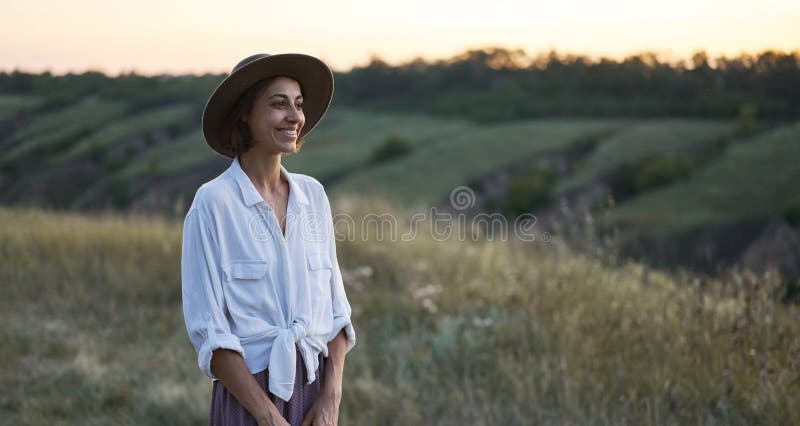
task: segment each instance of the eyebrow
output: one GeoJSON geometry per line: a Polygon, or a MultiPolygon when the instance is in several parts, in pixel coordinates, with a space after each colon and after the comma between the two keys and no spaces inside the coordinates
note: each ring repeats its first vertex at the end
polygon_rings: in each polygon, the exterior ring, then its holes
{"type": "MultiPolygon", "coordinates": [[[[289,100],[289,98],[287,95],[279,93],[278,93],[270,96],[270,98],[277,97],[279,97],[289,100]]],[[[302,93],[301,95],[299,95],[294,99],[302,99],[303,97],[302,93]]]]}

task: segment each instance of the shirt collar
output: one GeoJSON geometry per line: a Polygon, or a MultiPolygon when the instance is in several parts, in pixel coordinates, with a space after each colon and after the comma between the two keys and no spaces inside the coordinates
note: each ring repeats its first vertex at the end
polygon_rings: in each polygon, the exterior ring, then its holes
{"type": "MultiPolygon", "coordinates": [[[[229,169],[238,185],[241,191],[244,203],[249,207],[264,201],[262,197],[248,177],[242,169],[239,160],[239,156],[236,156],[233,161],[229,169]]],[[[308,199],[303,191],[295,180],[281,163],[280,167],[282,175],[286,178],[289,183],[290,189],[290,198],[295,197],[298,202],[305,205],[309,204],[308,199]]]]}

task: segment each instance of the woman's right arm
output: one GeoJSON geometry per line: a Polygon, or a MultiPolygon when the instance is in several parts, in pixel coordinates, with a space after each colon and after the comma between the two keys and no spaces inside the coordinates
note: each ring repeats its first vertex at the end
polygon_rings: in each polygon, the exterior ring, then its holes
{"type": "Polygon", "coordinates": [[[222,289],[219,245],[202,211],[192,207],[184,220],[181,263],[182,297],[184,317],[189,337],[198,354],[198,365],[209,377],[219,379],[249,413],[258,420],[259,425],[282,425],[286,424],[265,392],[260,387],[245,364],[243,356],[244,352],[238,337],[232,333],[224,311],[225,302],[222,289]]]}
{"type": "Polygon", "coordinates": [[[272,402],[249,371],[241,355],[234,351],[221,349],[213,352],[211,363],[211,369],[214,374],[234,396],[237,400],[257,421],[259,425],[288,425],[272,402]]]}

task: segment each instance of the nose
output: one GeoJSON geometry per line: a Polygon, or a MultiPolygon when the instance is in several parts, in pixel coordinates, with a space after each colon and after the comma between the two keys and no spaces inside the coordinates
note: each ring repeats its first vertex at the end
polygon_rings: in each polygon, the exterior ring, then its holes
{"type": "Polygon", "coordinates": [[[296,108],[298,107],[294,107],[290,109],[290,113],[288,114],[286,118],[289,122],[293,123],[297,123],[303,120],[304,120],[304,115],[302,109],[296,108]]]}

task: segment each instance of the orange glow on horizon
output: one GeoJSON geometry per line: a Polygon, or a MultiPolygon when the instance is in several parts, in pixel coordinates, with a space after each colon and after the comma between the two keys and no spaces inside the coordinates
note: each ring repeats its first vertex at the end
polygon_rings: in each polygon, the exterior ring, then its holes
{"type": "Polygon", "coordinates": [[[553,0],[514,1],[495,0],[489,4],[473,0],[441,1],[406,0],[402,5],[378,4],[365,0],[334,2],[308,0],[299,19],[294,11],[278,10],[279,2],[243,0],[225,8],[212,1],[124,2],[34,0],[0,5],[0,70],[50,71],[57,73],[97,70],[112,74],[134,71],[145,74],[225,73],[240,59],[256,52],[304,52],[318,56],[340,71],[368,63],[375,55],[394,65],[420,57],[427,60],[449,58],[468,49],[491,47],[521,48],[531,57],[554,49],[559,53],[618,59],[647,51],[657,53],[663,61],[688,60],[694,52],[704,50],[711,57],[758,53],[770,49],[787,52],[800,50],[800,1],[767,0],[754,10],[752,2],[712,0],[703,2],[679,0],[666,4],[626,0],[557,2],[553,0]]]}

